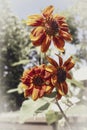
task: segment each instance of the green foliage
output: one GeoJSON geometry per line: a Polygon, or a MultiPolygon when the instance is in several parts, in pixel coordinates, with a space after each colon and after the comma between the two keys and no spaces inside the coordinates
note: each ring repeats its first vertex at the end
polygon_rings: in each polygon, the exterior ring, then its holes
{"type": "Polygon", "coordinates": [[[35,116],[38,111],[39,110],[43,110],[47,109],[49,105],[46,101],[47,100],[39,99],[36,101],[34,101],[31,99],[27,100],[25,100],[22,105],[20,112],[20,122],[22,123],[26,121],[30,118],[34,116],[34,114],[35,116]],[[45,106],[45,108],[42,107],[45,106]]]}
{"type": "MultiPolygon", "coordinates": [[[[9,100],[8,104],[6,101],[7,108],[5,108],[9,110],[11,105],[11,109],[15,110],[17,107],[21,106],[21,104],[24,99],[23,95],[19,96],[16,92],[11,94],[6,94],[9,89],[15,89],[19,83],[21,75],[22,75],[23,69],[23,62],[22,60],[20,64],[20,60],[22,59],[25,59],[26,55],[26,53],[24,49],[27,45],[28,47],[30,42],[29,37],[29,35],[26,29],[25,30],[25,25],[23,25],[21,21],[17,20],[19,19],[13,15],[8,7],[8,5],[7,4],[5,9],[4,6],[4,4],[2,3],[4,10],[4,12],[2,8],[2,10],[0,22],[0,56],[0,90],[2,94],[2,99],[7,101],[8,100],[9,100]],[[17,65],[13,64],[16,63],[17,65]]],[[[4,110],[4,102],[3,105],[0,105],[2,107],[2,110],[4,110]]],[[[0,104],[1,104],[2,100],[0,100],[0,104]]]]}
{"type": "Polygon", "coordinates": [[[11,89],[6,92],[8,93],[13,93],[18,91],[18,88],[14,88],[16,89],[11,89]]]}
{"type": "Polygon", "coordinates": [[[28,62],[29,64],[29,60],[21,60],[18,62],[16,62],[11,65],[13,66],[17,66],[22,64],[23,65],[27,64],[28,62]]]}
{"type": "Polygon", "coordinates": [[[56,91],[54,91],[49,95],[45,95],[45,97],[52,98],[54,98],[56,95],[56,91]]]}
{"type": "Polygon", "coordinates": [[[52,110],[49,110],[46,114],[46,120],[48,124],[52,124],[52,123],[56,122],[62,118],[62,115],[59,113],[52,110]]]}
{"type": "Polygon", "coordinates": [[[72,43],[74,44],[78,44],[80,42],[78,36],[78,32],[77,23],[76,25],[75,17],[73,16],[69,16],[67,20],[67,22],[69,26],[70,32],[73,38],[72,43]]]}
{"type": "Polygon", "coordinates": [[[44,111],[47,110],[50,105],[50,103],[45,103],[45,104],[41,106],[41,107],[36,110],[36,113],[39,113],[44,111]]]}
{"type": "Polygon", "coordinates": [[[37,101],[33,101],[32,99],[27,100],[23,102],[20,112],[20,122],[23,123],[27,121],[32,117],[36,116],[38,113],[42,113],[46,116],[46,120],[48,124],[51,124],[61,119],[62,118],[62,114],[59,113],[61,112],[56,112],[50,108],[51,104],[51,102],[46,102],[48,101],[44,99],[46,98],[41,98],[43,99],[38,99],[37,101]]]}

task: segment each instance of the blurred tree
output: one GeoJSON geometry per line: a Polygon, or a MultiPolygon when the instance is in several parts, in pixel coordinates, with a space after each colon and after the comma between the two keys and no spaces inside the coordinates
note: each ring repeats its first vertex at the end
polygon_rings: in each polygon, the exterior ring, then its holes
{"type": "Polygon", "coordinates": [[[74,16],[72,15],[73,16],[69,16],[67,20],[67,22],[69,26],[70,32],[73,38],[72,43],[76,45],[77,44],[79,44],[78,31],[78,27],[74,16]]]}
{"type": "Polygon", "coordinates": [[[17,62],[24,58],[24,54],[25,52],[24,48],[29,45],[30,41],[29,40],[29,35],[25,29],[25,27],[18,19],[18,18],[13,15],[10,10],[8,6],[8,5],[7,1],[2,1],[1,5],[2,5],[0,9],[1,10],[0,27],[0,92],[0,109],[5,110],[14,110],[18,108],[21,104],[23,100],[23,96],[19,96],[17,93],[7,94],[7,90],[14,88],[16,88],[19,82],[20,77],[22,74],[23,70],[23,66],[22,64],[17,66],[13,66],[11,65],[15,62],[17,62]],[[9,99],[9,103],[8,101],[9,99]]]}
{"type": "Polygon", "coordinates": [[[76,55],[80,58],[85,60],[87,63],[87,19],[86,21],[87,17],[87,1],[85,0],[81,1],[78,1],[76,5],[71,9],[72,12],[72,9],[75,16],[78,28],[79,38],[79,42],[80,44],[76,47],[78,48],[77,53],[76,55]]]}

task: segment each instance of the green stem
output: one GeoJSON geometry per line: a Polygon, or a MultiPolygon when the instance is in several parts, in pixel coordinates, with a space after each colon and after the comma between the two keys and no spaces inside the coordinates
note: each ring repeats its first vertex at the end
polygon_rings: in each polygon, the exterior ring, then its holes
{"type": "Polygon", "coordinates": [[[42,54],[41,49],[39,46],[38,48],[39,60],[39,64],[40,66],[43,62],[43,58],[42,54]]]}
{"type": "Polygon", "coordinates": [[[43,64],[43,53],[41,51],[40,55],[41,53],[41,64],[43,64]]]}
{"type": "Polygon", "coordinates": [[[46,57],[46,53],[44,53],[44,59],[43,57],[44,61],[44,64],[46,64],[46,59],[47,61],[46,57]]]}
{"type": "Polygon", "coordinates": [[[61,107],[57,99],[56,98],[56,103],[58,107],[60,110],[60,111],[65,119],[68,127],[69,127],[70,130],[72,130],[68,119],[61,107]]]}
{"type": "Polygon", "coordinates": [[[45,64],[46,57],[46,53],[43,54],[41,51],[40,54],[41,58],[40,56],[40,62],[41,64],[45,64]]]}

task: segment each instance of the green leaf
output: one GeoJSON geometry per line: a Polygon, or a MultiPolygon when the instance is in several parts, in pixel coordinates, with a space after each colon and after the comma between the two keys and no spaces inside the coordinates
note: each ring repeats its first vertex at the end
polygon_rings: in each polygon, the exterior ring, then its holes
{"type": "Polygon", "coordinates": [[[11,89],[6,92],[8,93],[13,93],[18,91],[18,88],[14,88],[16,89],[11,89]]]}
{"type": "Polygon", "coordinates": [[[24,101],[21,108],[20,113],[20,122],[23,123],[29,119],[29,118],[33,117],[36,113],[36,111],[47,103],[46,101],[42,99],[38,99],[37,101],[34,101],[31,99],[24,101]]]}
{"type": "Polygon", "coordinates": [[[23,92],[23,88],[21,87],[21,83],[19,83],[18,87],[13,89],[8,90],[7,93],[11,93],[18,92],[20,94],[24,93],[23,92]]]}
{"type": "Polygon", "coordinates": [[[30,62],[29,61],[28,59],[26,60],[22,60],[18,62],[13,63],[12,66],[17,66],[22,64],[26,64],[30,62]]]}
{"type": "Polygon", "coordinates": [[[21,81],[18,85],[18,93],[21,94],[24,92],[23,87],[22,89],[22,85],[21,81]]]}
{"type": "Polygon", "coordinates": [[[56,91],[52,92],[51,94],[47,95],[44,96],[50,98],[55,98],[56,96],[56,91]]]}
{"type": "Polygon", "coordinates": [[[46,110],[47,110],[50,105],[50,103],[45,103],[45,104],[41,106],[41,107],[36,110],[36,113],[45,111],[46,110]]]}
{"type": "Polygon", "coordinates": [[[62,115],[59,113],[52,110],[49,110],[46,114],[46,120],[48,124],[52,124],[52,123],[56,122],[62,118],[62,115]]]}

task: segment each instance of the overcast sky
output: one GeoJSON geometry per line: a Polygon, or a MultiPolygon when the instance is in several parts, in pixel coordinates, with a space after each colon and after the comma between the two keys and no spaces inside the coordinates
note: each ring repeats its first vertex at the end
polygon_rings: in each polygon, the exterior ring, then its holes
{"type": "Polygon", "coordinates": [[[57,9],[57,13],[59,9],[59,11],[64,10],[74,5],[79,0],[10,0],[11,2],[11,6],[12,10],[15,14],[21,18],[25,18],[29,15],[31,14],[40,13],[40,11],[46,7],[46,6],[50,5],[54,5],[55,9],[55,12],[57,9]]]}

